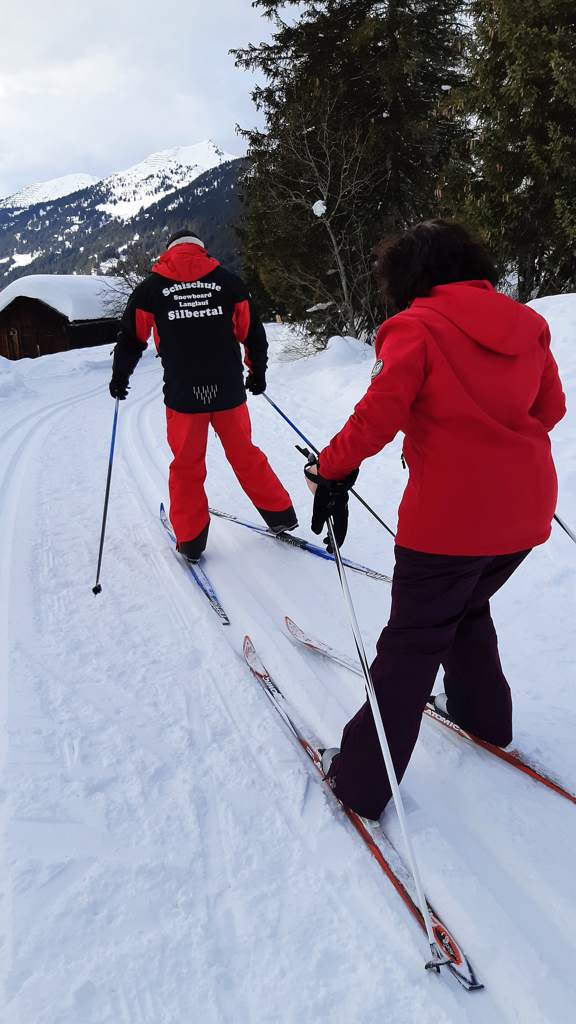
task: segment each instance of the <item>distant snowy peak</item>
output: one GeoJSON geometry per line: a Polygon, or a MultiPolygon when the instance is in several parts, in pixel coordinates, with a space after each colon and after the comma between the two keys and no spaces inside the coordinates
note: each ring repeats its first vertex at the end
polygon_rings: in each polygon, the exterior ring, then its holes
{"type": "Polygon", "coordinates": [[[179,167],[185,167],[195,170],[199,174],[214,167],[227,160],[236,159],[231,155],[226,153],[210,140],[206,140],[189,146],[174,147],[151,154],[139,163],[124,171],[118,172],[110,177],[117,178],[121,176],[130,177],[135,180],[144,180],[150,175],[174,170],[179,167]]]}
{"type": "Polygon", "coordinates": [[[209,139],[192,145],[176,147],[153,153],[137,164],[123,171],[115,172],[103,180],[89,174],[77,173],[30,185],[12,195],[0,200],[0,209],[17,210],[26,209],[37,204],[58,200],[81,190],[97,186],[101,197],[96,209],[122,220],[126,220],[162,199],[171,192],[190,184],[195,178],[227,161],[235,159],[233,155],[226,153],[209,139]]]}
{"type": "Polygon", "coordinates": [[[0,208],[11,208],[24,209],[39,203],[52,201],[67,196],[96,184],[100,179],[89,174],[76,173],[27,186],[18,192],[0,201],[0,208]]]}
{"type": "Polygon", "coordinates": [[[154,204],[170,193],[189,184],[203,173],[235,157],[226,153],[208,139],[191,146],[176,147],[151,154],[142,161],[124,171],[114,173],[99,184],[105,197],[104,201],[98,204],[97,209],[123,220],[133,217],[140,211],[154,204]]]}
{"type": "Polygon", "coordinates": [[[139,238],[153,253],[166,238],[166,234],[192,224],[222,258],[235,265],[238,253],[238,243],[231,226],[233,217],[239,215],[238,188],[246,162],[223,151],[210,141],[155,152],[134,166],[96,180],[87,175],[75,175],[29,188],[0,201],[0,288],[26,272],[45,274],[107,273],[121,254],[132,252],[139,238]]]}

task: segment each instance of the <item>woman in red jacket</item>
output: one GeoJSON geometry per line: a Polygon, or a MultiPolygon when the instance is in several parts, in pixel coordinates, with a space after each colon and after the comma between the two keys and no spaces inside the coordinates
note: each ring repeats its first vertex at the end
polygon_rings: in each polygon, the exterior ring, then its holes
{"type": "MultiPolygon", "coordinates": [[[[556,504],[557,484],[548,433],[565,413],[565,402],[545,320],[533,310],[494,290],[498,275],[489,254],[458,225],[431,220],[381,244],[377,269],[387,301],[401,311],[383,324],[376,335],[376,360],[369,388],[346,423],[306,473],[315,489],[313,529],[319,533],[329,513],[345,536],[348,489],[362,460],[379,452],[401,430],[405,435],[404,454],[410,473],[399,511],[390,619],[379,640],[372,675],[398,778],[403,777],[418,735],[423,710],[430,697],[439,667],[444,669],[445,698],[438,703],[461,727],[494,744],[506,746],[512,739],[511,693],[501,666],[489,601],[536,545],[547,541],[556,504]]],[[[378,819],[391,795],[370,707],[366,703],[344,729],[340,751],[327,751],[323,763],[339,799],[366,817],[378,819]]]]}

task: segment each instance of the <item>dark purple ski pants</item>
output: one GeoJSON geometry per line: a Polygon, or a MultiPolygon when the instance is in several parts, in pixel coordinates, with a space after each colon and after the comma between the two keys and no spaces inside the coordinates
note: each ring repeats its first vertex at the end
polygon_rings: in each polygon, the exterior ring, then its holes
{"type": "MultiPolygon", "coordinates": [[[[463,728],[481,738],[503,747],[512,739],[512,704],[510,690],[501,666],[496,633],[491,616],[489,599],[499,590],[530,552],[487,557],[450,556],[427,554],[396,546],[390,618],[380,637],[371,672],[398,780],[403,777],[418,736],[423,711],[432,691],[438,670],[442,664],[450,714],[463,728]]],[[[344,728],[339,755],[333,760],[330,775],[336,794],[345,804],[364,816],[377,820],[390,798],[391,792],[371,711],[367,702],[344,728]]]]}

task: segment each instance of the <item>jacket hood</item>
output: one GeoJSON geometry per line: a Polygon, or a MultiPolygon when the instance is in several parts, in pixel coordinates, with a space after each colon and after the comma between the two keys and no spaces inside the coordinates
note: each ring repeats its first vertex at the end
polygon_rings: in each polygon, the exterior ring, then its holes
{"type": "Polygon", "coordinates": [[[207,250],[196,244],[185,243],[174,245],[166,250],[152,268],[152,272],[176,281],[195,281],[207,275],[220,265],[217,260],[209,256],[207,250]]]}
{"type": "Polygon", "coordinates": [[[543,320],[535,311],[496,291],[488,281],[467,281],[438,286],[432,289],[428,297],[415,299],[410,309],[421,310],[426,309],[441,314],[480,346],[506,356],[515,356],[531,347],[542,332],[543,320]]]}

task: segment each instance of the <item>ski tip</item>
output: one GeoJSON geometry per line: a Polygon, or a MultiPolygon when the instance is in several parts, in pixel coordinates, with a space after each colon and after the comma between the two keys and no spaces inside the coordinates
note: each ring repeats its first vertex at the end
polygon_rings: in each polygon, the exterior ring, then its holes
{"type": "Polygon", "coordinates": [[[306,643],[307,638],[299,625],[289,616],[285,614],[284,619],[284,627],[288,636],[291,640],[295,640],[302,643],[306,643]]]}
{"type": "Polygon", "coordinates": [[[451,962],[447,964],[447,968],[452,975],[465,990],[469,992],[478,991],[482,991],[486,988],[483,983],[478,981],[474,972],[467,958],[464,957],[462,968],[456,966],[451,962]]]}
{"type": "Polygon", "coordinates": [[[257,652],[253,642],[249,635],[245,635],[242,647],[245,660],[252,673],[262,681],[270,681],[270,675],[257,652]]]}
{"type": "Polygon", "coordinates": [[[245,657],[251,656],[257,654],[253,643],[249,635],[245,635],[242,646],[243,652],[245,657]]]}
{"type": "Polygon", "coordinates": [[[429,905],[432,924],[432,929],[436,944],[439,960],[435,962],[431,961],[427,968],[435,969],[437,967],[446,966],[462,987],[469,991],[483,990],[484,985],[478,981],[469,961],[458,942],[429,905]]]}

